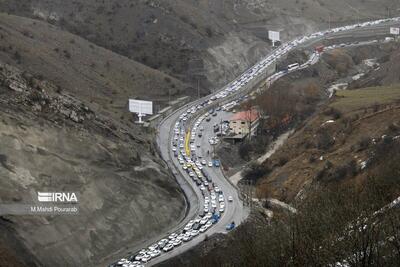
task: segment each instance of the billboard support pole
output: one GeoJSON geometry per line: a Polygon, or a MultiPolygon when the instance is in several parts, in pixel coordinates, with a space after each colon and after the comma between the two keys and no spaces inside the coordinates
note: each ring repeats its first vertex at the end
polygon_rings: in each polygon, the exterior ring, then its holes
{"type": "Polygon", "coordinates": [[[138,119],[137,123],[142,124],[143,123],[142,119],[143,115],[142,113],[138,113],[138,117],[139,121],[138,119]]]}

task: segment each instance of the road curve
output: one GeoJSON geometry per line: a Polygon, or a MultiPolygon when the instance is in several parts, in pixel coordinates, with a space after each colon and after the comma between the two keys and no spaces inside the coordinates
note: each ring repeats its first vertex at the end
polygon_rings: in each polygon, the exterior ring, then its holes
{"type": "MultiPolygon", "coordinates": [[[[208,101],[214,96],[225,91],[232,86],[233,83],[243,78],[243,73],[239,78],[222,88],[212,95],[207,96],[187,104],[175,111],[162,121],[158,126],[157,143],[161,157],[163,158],[174,175],[178,183],[185,195],[187,202],[186,218],[171,228],[169,232],[159,236],[159,239],[164,238],[171,233],[182,229],[187,222],[198,216],[199,213],[203,207],[203,202],[204,198],[199,188],[181,167],[171,148],[172,139],[174,134],[174,125],[181,120],[179,116],[190,108],[208,101]]],[[[244,73],[252,77],[242,84],[238,90],[229,94],[225,97],[214,100],[212,106],[221,105],[246,94],[252,90],[258,83],[267,78],[266,74],[262,68],[254,76],[248,73],[263,64],[274,55],[273,59],[267,62],[275,62],[292,50],[302,48],[309,48],[325,40],[334,42],[335,40],[349,38],[360,39],[374,37],[378,36],[381,37],[389,36],[389,26],[398,25],[400,18],[389,19],[376,24],[357,26],[349,26],[349,29],[339,30],[333,29],[325,32],[321,35],[313,36],[302,41],[301,38],[297,38],[293,41],[283,44],[279,49],[273,51],[262,60],[244,73]],[[289,46],[289,44],[296,44],[289,46]]],[[[225,196],[231,195],[235,201],[227,203],[226,210],[223,214],[220,221],[206,232],[207,236],[216,233],[226,233],[225,226],[233,220],[238,225],[247,218],[249,212],[240,199],[236,187],[229,181],[224,176],[222,172],[219,168],[212,168],[208,170],[213,179],[223,191],[225,196]]],[[[203,234],[181,245],[166,253],[163,253],[146,264],[150,266],[166,260],[179,254],[195,246],[204,240],[206,235],[203,234]]],[[[194,141],[201,143],[199,150],[207,160],[211,160],[205,156],[206,150],[212,150],[208,146],[207,138],[213,135],[212,128],[213,124],[223,118],[224,114],[221,112],[209,122],[204,122],[205,130],[204,134],[205,138],[194,141]]],[[[192,129],[195,120],[210,109],[210,105],[205,105],[195,113],[185,126],[186,129],[192,129]]],[[[285,74],[275,73],[275,80],[285,74]]],[[[144,245],[150,245],[153,241],[144,245]]]]}

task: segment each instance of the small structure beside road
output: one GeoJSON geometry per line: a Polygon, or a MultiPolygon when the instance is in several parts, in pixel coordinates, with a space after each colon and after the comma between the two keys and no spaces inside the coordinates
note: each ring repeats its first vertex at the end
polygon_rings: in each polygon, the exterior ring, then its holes
{"type": "Polygon", "coordinates": [[[244,138],[247,136],[252,136],[256,135],[257,129],[259,125],[260,114],[259,113],[256,109],[249,109],[251,110],[239,112],[235,114],[230,118],[229,123],[229,128],[231,135],[238,136],[244,138]]]}

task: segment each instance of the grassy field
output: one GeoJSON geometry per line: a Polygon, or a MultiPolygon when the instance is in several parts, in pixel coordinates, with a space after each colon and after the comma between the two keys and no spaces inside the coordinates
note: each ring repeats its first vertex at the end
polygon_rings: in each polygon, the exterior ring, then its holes
{"type": "Polygon", "coordinates": [[[398,100],[400,100],[400,85],[393,85],[395,86],[381,87],[375,87],[353,90],[348,90],[338,91],[336,94],[336,98],[330,106],[338,109],[343,112],[349,112],[372,106],[376,104],[382,105],[383,104],[388,104],[398,100]]]}

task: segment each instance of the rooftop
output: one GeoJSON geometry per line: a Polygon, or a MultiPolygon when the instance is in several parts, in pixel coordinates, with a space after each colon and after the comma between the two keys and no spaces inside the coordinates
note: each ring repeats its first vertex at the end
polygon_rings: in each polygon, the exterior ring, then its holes
{"type": "Polygon", "coordinates": [[[253,109],[253,110],[239,112],[233,115],[230,119],[232,121],[236,120],[247,121],[254,121],[259,118],[259,113],[257,110],[253,109]]]}

